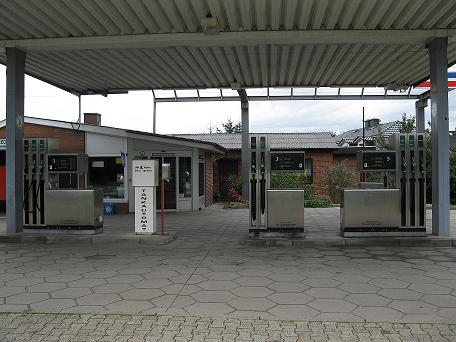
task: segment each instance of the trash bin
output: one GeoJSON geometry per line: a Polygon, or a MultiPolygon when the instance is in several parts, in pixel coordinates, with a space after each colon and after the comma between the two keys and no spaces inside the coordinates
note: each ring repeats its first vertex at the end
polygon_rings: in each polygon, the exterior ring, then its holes
{"type": "Polygon", "coordinates": [[[110,202],[105,202],[104,205],[104,212],[106,216],[109,216],[114,214],[114,203],[110,202]]]}

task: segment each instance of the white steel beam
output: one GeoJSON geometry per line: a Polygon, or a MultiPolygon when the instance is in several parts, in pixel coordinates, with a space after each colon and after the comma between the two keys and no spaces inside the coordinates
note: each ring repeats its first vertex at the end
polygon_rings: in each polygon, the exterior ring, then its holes
{"type": "Polygon", "coordinates": [[[448,103],[447,44],[447,39],[443,38],[437,38],[429,44],[429,52],[431,91],[431,124],[432,146],[432,233],[435,235],[449,235],[450,192],[449,155],[449,122],[448,118],[449,110],[448,103]]]}
{"type": "Polygon", "coordinates": [[[300,31],[259,31],[237,32],[222,32],[217,35],[207,35],[203,33],[179,33],[124,35],[60,38],[45,38],[10,40],[0,40],[0,47],[15,47],[32,51],[36,50],[43,51],[81,50],[92,49],[147,48],[155,48],[185,46],[201,47],[208,46],[246,46],[266,44],[285,45],[324,44],[343,44],[404,45],[422,45],[437,37],[448,37],[450,43],[456,42],[456,29],[434,29],[430,30],[322,30],[300,31]]]}

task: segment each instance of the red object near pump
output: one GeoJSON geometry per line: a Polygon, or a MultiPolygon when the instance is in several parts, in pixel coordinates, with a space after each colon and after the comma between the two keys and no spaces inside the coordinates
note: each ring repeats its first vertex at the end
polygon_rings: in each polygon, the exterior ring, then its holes
{"type": "Polygon", "coordinates": [[[163,177],[161,180],[160,188],[161,196],[160,195],[161,199],[160,201],[161,203],[161,226],[160,231],[162,236],[164,233],[164,184],[165,186],[163,177]]]}

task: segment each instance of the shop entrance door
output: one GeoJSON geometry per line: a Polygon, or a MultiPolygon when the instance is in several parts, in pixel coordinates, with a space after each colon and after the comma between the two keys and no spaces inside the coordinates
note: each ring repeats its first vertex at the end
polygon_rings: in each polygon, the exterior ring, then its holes
{"type": "MultiPolygon", "coordinates": [[[[174,210],[177,208],[176,205],[177,198],[176,197],[176,157],[155,157],[152,159],[157,159],[159,162],[159,176],[161,180],[161,167],[163,163],[170,163],[170,174],[171,178],[167,181],[164,182],[164,208],[174,210]]],[[[157,209],[161,208],[160,200],[161,192],[161,182],[157,189],[157,209]]]]}

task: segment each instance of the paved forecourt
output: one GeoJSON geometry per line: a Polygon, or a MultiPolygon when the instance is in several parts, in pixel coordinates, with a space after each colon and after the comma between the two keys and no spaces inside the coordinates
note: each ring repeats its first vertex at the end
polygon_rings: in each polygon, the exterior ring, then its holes
{"type": "Polygon", "coordinates": [[[429,322],[456,323],[456,248],[418,247],[329,247],[325,245],[311,248],[253,246],[245,243],[247,210],[207,210],[202,212],[168,215],[168,228],[177,233],[178,238],[168,245],[152,246],[125,243],[93,245],[33,244],[2,244],[0,251],[0,312],[129,313],[214,317],[314,320],[386,322],[429,322]]]}

